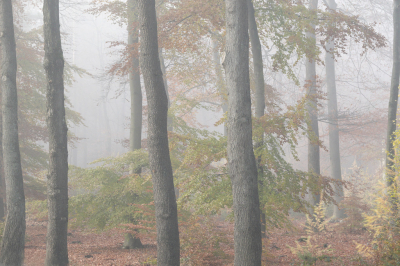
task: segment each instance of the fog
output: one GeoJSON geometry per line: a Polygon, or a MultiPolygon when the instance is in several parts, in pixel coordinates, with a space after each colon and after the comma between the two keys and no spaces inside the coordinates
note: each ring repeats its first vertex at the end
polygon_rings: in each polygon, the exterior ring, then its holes
{"type": "MultiPolygon", "coordinates": [[[[130,95],[126,77],[117,77],[111,78],[105,74],[111,65],[119,60],[120,46],[111,47],[112,42],[127,42],[127,27],[118,25],[108,19],[106,14],[94,15],[84,11],[89,8],[89,3],[64,2],[61,9],[64,54],[68,64],[75,65],[87,72],[80,76],[76,74],[73,83],[67,87],[67,96],[72,108],[81,114],[84,125],[72,126],[68,129],[81,139],[69,147],[69,163],[86,168],[90,162],[100,158],[122,154],[129,149],[120,142],[127,143],[129,136],[130,95]]],[[[377,125],[384,127],[384,120],[387,104],[391,70],[392,40],[392,32],[391,3],[387,1],[338,1],[338,8],[346,13],[359,15],[362,21],[370,23],[376,22],[375,29],[387,38],[387,46],[361,55],[361,46],[352,39],[348,39],[348,47],[336,61],[337,88],[339,109],[346,132],[343,133],[342,147],[343,169],[350,168],[354,161],[376,170],[381,166],[385,138],[384,129],[375,128],[377,132],[367,132],[372,129],[364,126],[360,120],[375,117],[375,120],[383,119],[383,123],[377,125]],[[358,137],[363,138],[363,143],[354,143],[358,137]]],[[[272,71],[272,55],[276,48],[263,45],[266,83],[274,87],[281,98],[280,104],[283,109],[299,100],[304,94],[305,71],[303,62],[299,62],[293,69],[300,83],[299,87],[281,71],[272,71]]],[[[223,133],[223,125],[213,126],[222,116],[222,110],[197,109],[195,116],[200,124],[212,131],[223,133]]],[[[298,169],[305,170],[307,157],[306,139],[304,138],[298,146],[300,162],[292,161],[298,169]]],[[[320,112],[320,134],[326,146],[327,144],[326,107],[321,107],[320,112]]],[[[320,62],[317,66],[320,90],[326,94],[325,67],[320,62]]],[[[30,16],[38,26],[41,22],[40,8],[31,8],[30,16]]],[[[322,168],[325,173],[329,173],[329,154],[322,150],[322,168]]],[[[173,64],[172,59],[166,59],[168,79],[168,66],[173,64]]],[[[209,39],[204,39],[204,45],[212,46],[209,39]]],[[[366,121],[366,124],[378,122],[376,121],[366,121]]],[[[145,126],[142,138],[146,137],[145,126]]]]}

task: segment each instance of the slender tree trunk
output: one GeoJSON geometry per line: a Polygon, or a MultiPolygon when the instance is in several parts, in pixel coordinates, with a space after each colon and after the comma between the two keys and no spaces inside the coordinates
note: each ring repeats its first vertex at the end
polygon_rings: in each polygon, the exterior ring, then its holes
{"type": "MultiPolygon", "coordinates": [[[[328,94],[328,111],[329,133],[329,148],[331,168],[331,177],[342,182],[340,153],[339,136],[338,113],[337,101],[336,84],[335,66],[335,62],[333,54],[335,46],[334,45],[334,40],[330,39],[327,43],[326,47],[327,51],[325,55],[326,75],[327,88],[328,94]]],[[[337,204],[338,204],[342,201],[344,195],[342,186],[335,186],[335,194],[334,198],[337,204]]],[[[340,219],[344,218],[344,208],[339,209],[337,205],[334,206],[333,218],[340,219]]],[[[328,0],[328,8],[332,11],[336,11],[336,4],[335,0],[328,0]]]]}
{"type": "Polygon", "coordinates": [[[259,203],[257,169],[256,162],[253,150],[252,137],[252,126],[249,69],[249,46],[248,23],[247,0],[226,0],[226,57],[224,62],[227,84],[227,88],[229,88],[228,103],[228,164],[229,174],[232,182],[233,198],[233,206],[235,223],[234,232],[234,247],[235,253],[234,266],[256,266],[261,265],[261,242],[260,207],[259,203]]]}
{"type": "Polygon", "coordinates": [[[47,101],[47,124],[49,132],[49,167],[47,183],[48,207],[48,222],[47,233],[46,256],[45,264],[48,266],[61,266],[68,265],[67,233],[68,225],[68,166],[67,135],[67,127],[65,118],[63,73],[64,65],[63,53],[61,45],[59,15],[59,0],[44,0],[43,12],[44,18],[44,47],[45,51],[44,66],[46,72],[47,82],[47,89],[46,93],[47,101]]]}
{"type": "MultiPolygon", "coordinates": [[[[221,101],[222,103],[221,105],[224,116],[228,109],[227,100],[227,90],[226,86],[221,67],[221,63],[220,58],[218,51],[218,44],[216,39],[212,37],[213,55],[214,68],[217,80],[216,82],[217,88],[221,97],[221,101]]],[[[227,136],[228,133],[227,128],[227,122],[225,122],[224,125],[224,136],[227,136]]]]}
{"type": "Polygon", "coordinates": [[[110,124],[107,109],[107,92],[104,96],[102,105],[103,117],[102,117],[104,120],[104,126],[103,130],[105,130],[105,137],[104,135],[105,143],[105,157],[112,156],[112,137],[110,124]]]}
{"type": "Polygon", "coordinates": [[[2,115],[0,112],[0,195],[0,221],[4,221],[7,212],[6,209],[6,192],[5,177],[4,173],[3,154],[2,133],[3,131],[2,126],[3,122],[2,115]]]}
{"type": "Polygon", "coordinates": [[[157,31],[157,23],[155,5],[155,0],[138,0],[141,36],[140,53],[140,64],[143,75],[148,104],[148,146],[150,158],[150,168],[152,175],[156,218],[157,236],[157,263],[161,266],[175,266],[180,264],[180,249],[176,200],[173,181],[173,175],[168,144],[167,121],[168,102],[167,95],[165,90],[159,55],[157,31]]]}
{"type": "Polygon", "coordinates": [[[393,14],[394,36],[393,43],[393,64],[391,82],[389,103],[388,110],[387,146],[386,149],[387,153],[386,160],[386,175],[387,185],[390,189],[389,190],[391,197],[392,206],[396,211],[398,207],[398,202],[396,190],[397,190],[396,186],[394,182],[395,174],[393,171],[394,161],[393,163],[395,152],[393,143],[395,139],[394,134],[396,130],[396,120],[397,106],[399,87],[400,65],[400,0],[394,0],[393,3],[394,7],[393,14]]]}
{"type": "MultiPolygon", "coordinates": [[[[168,101],[168,111],[171,105],[169,93],[168,84],[166,73],[166,68],[165,64],[164,59],[162,48],[160,48],[159,51],[159,55],[161,67],[161,69],[163,76],[164,85],[168,101]]],[[[167,123],[167,130],[171,132],[173,131],[173,123],[171,118],[171,114],[168,114],[167,123]]]]}
{"type": "Polygon", "coordinates": [[[3,129],[2,136],[2,142],[6,188],[7,206],[7,217],[1,245],[0,266],[19,266],[23,264],[24,255],[25,235],[26,224],[25,219],[25,200],[20,155],[18,133],[18,106],[16,76],[17,69],[16,48],[14,33],[12,4],[12,0],[2,0],[0,14],[1,20],[1,68],[2,108],[2,125],[3,129]]]}
{"type": "MultiPolygon", "coordinates": [[[[320,149],[318,141],[319,140],[318,117],[318,112],[316,94],[317,94],[316,87],[316,64],[314,58],[306,58],[306,80],[308,84],[307,89],[307,95],[309,99],[307,106],[307,110],[310,120],[310,126],[309,130],[311,134],[308,141],[308,171],[316,176],[320,176],[320,149]]],[[[313,50],[316,45],[315,29],[315,25],[311,25],[311,31],[306,33],[306,36],[312,40],[313,50]]],[[[316,12],[318,4],[318,0],[310,0],[309,9],[316,12]]],[[[320,195],[314,195],[313,205],[319,204],[320,199],[320,195]]]]}
{"type": "MultiPolygon", "coordinates": [[[[130,143],[129,147],[130,151],[133,151],[141,149],[142,130],[142,94],[140,78],[139,59],[139,52],[134,50],[138,48],[139,37],[137,1],[133,0],[127,0],[128,15],[128,45],[130,45],[133,53],[132,61],[132,65],[129,74],[130,95],[131,101],[130,133],[130,143]]],[[[132,167],[132,173],[141,174],[141,168],[133,169],[132,167]]],[[[125,239],[135,239],[130,232],[125,235],[125,239]]],[[[138,247],[135,245],[123,245],[132,248],[138,247]]]]}
{"type": "MultiPolygon", "coordinates": [[[[142,95],[140,79],[139,64],[139,52],[133,51],[134,55],[132,61],[132,66],[129,75],[129,79],[131,99],[131,107],[130,130],[130,151],[141,149],[142,119],[142,95]]],[[[135,47],[138,43],[138,25],[136,25],[138,18],[137,4],[135,0],[128,0],[128,44],[135,47]]]]}
{"type": "MultiPolygon", "coordinates": [[[[265,110],[265,84],[263,68],[263,61],[261,43],[259,37],[255,16],[254,6],[253,5],[252,0],[248,0],[248,13],[249,33],[250,39],[253,58],[253,63],[255,82],[256,91],[255,108],[255,114],[256,118],[260,118],[264,116],[265,110]]],[[[261,164],[261,155],[257,159],[257,164],[259,179],[260,193],[262,193],[263,181],[263,167],[261,164]]],[[[261,207],[261,232],[263,237],[266,237],[266,219],[265,214],[261,207]]],[[[263,146],[264,134],[262,133],[258,136],[257,136],[255,145],[256,149],[263,146]]]]}

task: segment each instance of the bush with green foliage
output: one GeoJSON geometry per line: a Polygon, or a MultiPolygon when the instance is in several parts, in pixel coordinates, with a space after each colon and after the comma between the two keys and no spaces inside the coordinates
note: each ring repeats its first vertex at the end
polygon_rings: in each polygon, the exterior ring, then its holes
{"type": "Polygon", "coordinates": [[[133,152],[129,152],[121,156],[99,159],[91,164],[95,167],[85,169],[77,167],[70,167],[70,187],[72,196],[69,201],[70,217],[72,226],[78,226],[103,230],[118,227],[124,224],[130,224],[137,225],[137,229],[145,229],[154,228],[154,214],[153,197],[151,177],[146,171],[141,174],[135,173],[138,168],[142,168],[148,165],[148,154],[143,150],[138,150],[133,152]]]}
{"type": "MultiPolygon", "coordinates": [[[[260,159],[259,163],[264,171],[259,174],[259,183],[260,205],[266,216],[268,226],[273,227],[291,226],[288,218],[290,210],[307,213],[311,206],[305,197],[307,193],[314,194],[323,192],[325,202],[332,202],[334,180],[320,176],[316,176],[307,172],[297,170],[286,160],[283,145],[289,147],[292,156],[297,159],[296,147],[298,138],[305,134],[306,124],[305,99],[301,99],[296,106],[289,107],[285,113],[270,113],[260,118],[253,118],[254,143],[259,135],[264,134],[264,142],[255,148],[255,156],[260,159]]],[[[227,170],[226,157],[227,138],[217,133],[189,127],[184,121],[178,119],[174,120],[174,132],[170,134],[170,144],[175,177],[179,192],[178,207],[203,215],[219,213],[223,208],[231,208],[232,202],[231,182],[227,170]]]]}

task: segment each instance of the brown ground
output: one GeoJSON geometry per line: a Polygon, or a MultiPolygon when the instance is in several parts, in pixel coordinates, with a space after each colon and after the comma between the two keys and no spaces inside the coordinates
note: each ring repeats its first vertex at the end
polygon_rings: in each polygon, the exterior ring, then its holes
{"type": "MultiPolygon", "coordinates": [[[[121,232],[115,231],[101,233],[87,232],[79,230],[70,231],[68,238],[69,257],[71,266],[96,265],[122,266],[135,265],[151,265],[144,262],[155,258],[156,248],[154,239],[143,237],[141,239],[146,248],[135,250],[128,250],[122,249],[123,236],[121,232]]],[[[312,241],[313,245],[317,244],[321,247],[325,244],[330,245],[331,252],[325,253],[333,258],[331,262],[318,261],[316,265],[361,265],[356,260],[356,244],[353,242],[367,244],[370,240],[367,232],[355,234],[339,232],[338,224],[329,224],[327,231],[313,237],[319,241],[312,241]]],[[[290,250],[287,245],[296,247],[296,241],[301,237],[305,236],[305,232],[301,229],[304,225],[304,221],[295,222],[298,232],[290,232],[283,230],[276,230],[270,234],[266,242],[267,252],[271,254],[268,263],[264,262],[263,265],[276,265],[280,266],[287,265],[301,265],[299,259],[290,250]]],[[[46,222],[40,222],[28,221],[27,226],[27,239],[25,253],[25,266],[44,266],[45,252],[46,222]]],[[[222,223],[219,229],[231,234],[232,224],[222,223]]],[[[304,241],[301,245],[305,245],[304,241]]]]}

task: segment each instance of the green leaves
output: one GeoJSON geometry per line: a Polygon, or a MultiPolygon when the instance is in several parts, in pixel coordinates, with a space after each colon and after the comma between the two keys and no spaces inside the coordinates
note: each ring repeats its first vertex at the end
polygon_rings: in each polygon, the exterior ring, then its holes
{"type": "Polygon", "coordinates": [[[70,166],[70,182],[73,195],[70,199],[70,214],[73,226],[82,226],[90,228],[95,228],[100,230],[117,227],[123,224],[130,223],[147,227],[152,226],[152,221],[154,217],[152,202],[153,201],[152,186],[149,173],[140,174],[135,174],[137,168],[141,168],[148,165],[148,154],[143,150],[138,150],[133,152],[129,152],[119,157],[113,158],[104,158],[93,162],[94,167],[86,169],[70,166]]]}

